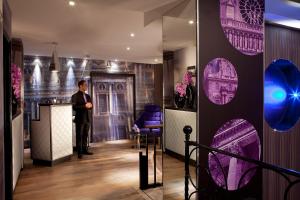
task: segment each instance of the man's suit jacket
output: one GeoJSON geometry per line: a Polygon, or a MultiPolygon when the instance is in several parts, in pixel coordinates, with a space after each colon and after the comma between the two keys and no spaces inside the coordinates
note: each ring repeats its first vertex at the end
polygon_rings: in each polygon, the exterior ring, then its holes
{"type": "Polygon", "coordinates": [[[75,112],[75,123],[83,124],[84,123],[90,123],[91,121],[91,109],[87,109],[84,105],[88,102],[92,103],[91,101],[91,97],[87,94],[80,91],[79,91],[73,95],[72,96],[72,101],[73,109],[75,112]],[[84,95],[86,95],[86,100],[85,102],[84,95]]]}

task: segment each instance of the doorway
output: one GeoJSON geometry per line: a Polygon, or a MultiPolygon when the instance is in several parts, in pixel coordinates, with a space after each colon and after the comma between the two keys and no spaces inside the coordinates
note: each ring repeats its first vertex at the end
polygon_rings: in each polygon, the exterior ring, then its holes
{"type": "Polygon", "coordinates": [[[114,141],[115,140],[128,139],[130,130],[133,125],[135,118],[135,75],[131,74],[118,74],[96,73],[91,74],[92,84],[92,99],[94,107],[93,108],[93,115],[92,132],[91,136],[92,142],[114,141]]]}

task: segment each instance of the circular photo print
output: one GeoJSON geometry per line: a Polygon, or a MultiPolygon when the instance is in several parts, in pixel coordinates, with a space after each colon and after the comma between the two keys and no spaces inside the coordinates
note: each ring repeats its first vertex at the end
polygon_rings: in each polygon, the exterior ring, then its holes
{"type": "Polygon", "coordinates": [[[203,86],[205,93],[209,100],[215,104],[222,105],[229,103],[234,97],[236,93],[238,85],[238,77],[234,66],[227,60],[223,58],[216,58],[207,64],[206,68],[205,66],[203,81],[203,86]]]}
{"type": "Polygon", "coordinates": [[[255,55],[263,52],[263,37],[264,29],[263,31],[264,11],[264,0],[220,0],[220,17],[221,25],[225,34],[227,38],[231,44],[233,46],[242,53],[248,55],[255,55]]]}
{"type": "MultiPolygon", "coordinates": [[[[257,160],[261,159],[260,158],[260,149],[261,151],[260,140],[258,134],[254,127],[250,123],[243,119],[234,119],[224,124],[217,132],[214,137],[212,142],[211,147],[216,148],[239,155],[245,157],[257,160]]],[[[209,169],[213,180],[218,186],[231,191],[239,189],[247,185],[256,172],[256,169],[252,170],[244,176],[243,175],[251,168],[255,167],[255,165],[241,160],[218,153],[213,154],[209,152],[208,159],[209,169]]]]}

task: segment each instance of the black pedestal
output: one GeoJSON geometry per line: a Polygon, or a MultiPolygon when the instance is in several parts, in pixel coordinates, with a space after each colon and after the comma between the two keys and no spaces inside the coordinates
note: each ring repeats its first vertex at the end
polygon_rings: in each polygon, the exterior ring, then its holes
{"type": "Polygon", "coordinates": [[[143,190],[148,188],[148,155],[143,155],[143,153],[141,152],[139,152],[139,164],[140,180],[140,189],[143,190]]]}

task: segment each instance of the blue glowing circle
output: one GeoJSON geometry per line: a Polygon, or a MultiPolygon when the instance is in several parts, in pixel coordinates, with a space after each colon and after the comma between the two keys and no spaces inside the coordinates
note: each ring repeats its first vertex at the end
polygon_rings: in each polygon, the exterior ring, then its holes
{"type": "Polygon", "coordinates": [[[264,113],[266,122],[268,123],[270,127],[279,131],[286,131],[293,127],[297,122],[300,116],[300,92],[297,91],[300,86],[300,73],[296,66],[292,62],[283,59],[279,59],[271,63],[268,67],[265,72],[264,93],[264,113]]]}
{"type": "Polygon", "coordinates": [[[277,104],[281,103],[285,101],[287,97],[287,94],[284,88],[280,87],[281,86],[271,85],[267,84],[266,86],[265,84],[265,104],[277,104]]]}

